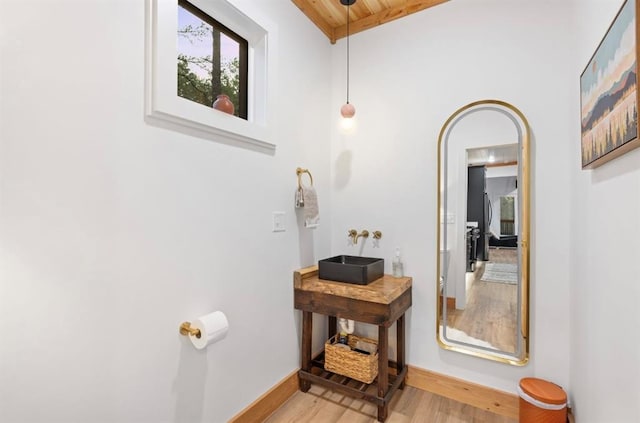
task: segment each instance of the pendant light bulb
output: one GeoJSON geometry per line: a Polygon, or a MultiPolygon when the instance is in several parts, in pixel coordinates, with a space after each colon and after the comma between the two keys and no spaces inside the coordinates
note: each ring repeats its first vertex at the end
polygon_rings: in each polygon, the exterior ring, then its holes
{"type": "Polygon", "coordinates": [[[344,118],[344,117],[340,119],[339,127],[342,133],[351,133],[356,131],[357,124],[357,120],[355,117],[349,118],[344,118]]]}
{"type": "Polygon", "coordinates": [[[350,53],[349,44],[349,24],[350,18],[349,14],[350,10],[350,6],[355,3],[356,0],[340,0],[341,4],[347,7],[347,23],[346,46],[347,59],[346,80],[346,103],[341,107],[340,111],[341,115],[346,121],[354,117],[356,111],[354,106],[349,102],[349,66],[350,62],[349,51],[350,53]]]}

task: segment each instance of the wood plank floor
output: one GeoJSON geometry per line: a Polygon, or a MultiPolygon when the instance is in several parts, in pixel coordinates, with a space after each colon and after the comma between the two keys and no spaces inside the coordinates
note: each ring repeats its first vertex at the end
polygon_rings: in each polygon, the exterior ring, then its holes
{"type": "MultiPolygon", "coordinates": [[[[468,294],[467,304],[464,310],[448,309],[448,326],[462,331],[474,338],[488,342],[500,350],[508,352],[515,352],[517,343],[517,285],[481,281],[486,263],[480,262],[475,270],[468,294]]],[[[517,263],[517,249],[492,249],[490,251],[490,262],[497,263],[517,263]]]]}
{"type": "MultiPolygon", "coordinates": [[[[267,419],[265,423],[377,423],[377,408],[369,402],[357,400],[313,384],[307,394],[298,391],[281,407],[267,419]]],[[[517,420],[511,419],[415,388],[408,386],[396,393],[390,404],[389,414],[386,423],[517,423],[517,420]]]]}

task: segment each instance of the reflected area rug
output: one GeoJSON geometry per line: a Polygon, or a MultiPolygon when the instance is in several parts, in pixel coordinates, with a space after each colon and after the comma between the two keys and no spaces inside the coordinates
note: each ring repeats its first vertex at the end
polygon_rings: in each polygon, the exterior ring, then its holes
{"type": "Polygon", "coordinates": [[[491,282],[511,284],[517,284],[518,271],[517,264],[505,263],[497,263],[487,262],[485,266],[484,272],[481,280],[487,282],[491,282]]]}

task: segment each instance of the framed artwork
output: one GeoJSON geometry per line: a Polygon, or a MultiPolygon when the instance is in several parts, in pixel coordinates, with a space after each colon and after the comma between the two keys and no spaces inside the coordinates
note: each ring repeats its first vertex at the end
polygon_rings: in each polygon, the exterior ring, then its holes
{"type": "Polygon", "coordinates": [[[582,168],[587,169],[595,168],[619,156],[640,145],[638,134],[638,89],[637,76],[638,40],[637,13],[639,0],[626,0],[622,6],[580,77],[581,101],[581,146],[582,168]]]}

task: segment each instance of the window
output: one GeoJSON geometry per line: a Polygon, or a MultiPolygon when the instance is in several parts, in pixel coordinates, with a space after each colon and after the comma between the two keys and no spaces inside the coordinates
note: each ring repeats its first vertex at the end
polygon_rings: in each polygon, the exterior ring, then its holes
{"type": "Polygon", "coordinates": [[[243,38],[186,0],[179,0],[178,12],[177,47],[177,94],[181,97],[211,107],[219,94],[226,94],[234,105],[234,115],[247,120],[247,62],[248,42],[243,38]]]}
{"type": "MultiPolygon", "coordinates": [[[[238,43],[238,64],[240,69],[243,55],[240,39],[246,40],[246,78],[242,79],[243,72],[239,71],[238,90],[238,115],[244,112],[245,118],[240,118],[213,110],[206,97],[200,99],[206,106],[177,94],[178,80],[177,63],[179,38],[178,34],[181,9],[177,4],[183,1],[146,0],[145,27],[146,56],[145,67],[145,121],[149,124],[189,135],[269,154],[275,152],[274,129],[277,86],[276,67],[278,52],[278,27],[264,14],[265,8],[264,3],[235,0],[189,0],[190,4],[202,12],[204,16],[215,17],[217,26],[197,15],[193,16],[220,32],[221,67],[225,60],[223,54],[223,35],[238,43]]],[[[199,58],[210,56],[213,63],[213,34],[210,52],[188,55],[199,58]]],[[[200,24],[196,19],[191,28],[197,28],[200,24]]],[[[195,73],[199,71],[194,67],[190,72],[195,73]]],[[[209,78],[201,75],[200,80],[209,78]]]]}
{"type": "Polygon", "coordinates": [[[515,235],[515,202],[513,196],[500,196],[500,235],[515,235]]]}

